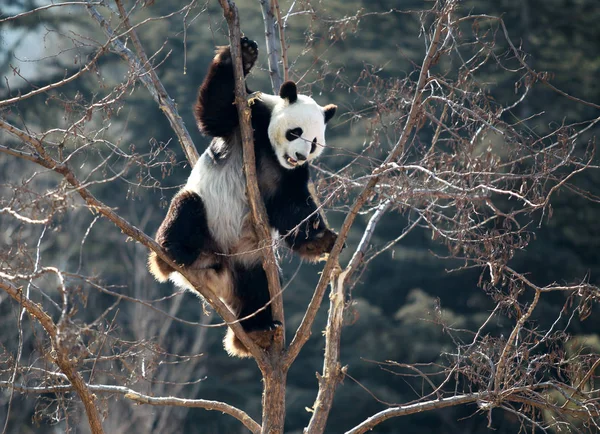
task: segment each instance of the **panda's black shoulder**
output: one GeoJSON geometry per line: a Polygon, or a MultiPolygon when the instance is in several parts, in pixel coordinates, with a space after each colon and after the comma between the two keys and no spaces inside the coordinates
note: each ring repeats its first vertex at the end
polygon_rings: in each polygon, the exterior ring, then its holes
{"type": "Polygon", "coordinates": [[[270,142],[268,135],[268,130],[271,119],[271,114],[272,108],[256,97],[251,106],[251,120],[254,133],[254,142],[257,159],[261,160],[265,159],[270,160],[277,166],[279,171],[285,170],[277,162],[276,157],[270,142]]]}
{"type": "Polygon", "coordinates": [[[254,98],[251,105],[252,123],[254,130],[262,130],[267,131],[271,118],[271,114],[272,108],[258,98],[254,98]]]}

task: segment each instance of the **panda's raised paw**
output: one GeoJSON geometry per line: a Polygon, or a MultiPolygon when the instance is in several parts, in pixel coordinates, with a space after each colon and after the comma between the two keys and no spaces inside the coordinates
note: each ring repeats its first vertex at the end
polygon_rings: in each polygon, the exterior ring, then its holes
{"type": "Polygon", "coordinates": [[[241,40],[241,47],[243,63],[244,74],[246,74],[250,71],[257,59],[258,55],[258,46],[255,41],[251,40],[244,36],[241,40]]]}

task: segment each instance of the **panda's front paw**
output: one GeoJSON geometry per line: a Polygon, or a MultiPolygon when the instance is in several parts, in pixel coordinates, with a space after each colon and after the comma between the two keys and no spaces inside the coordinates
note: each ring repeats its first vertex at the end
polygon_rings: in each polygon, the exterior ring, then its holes
{"type": "Polygon", "coordinates": [[[300,245],[297,250],[298,254],[303,257],[310,260],[315,261],[319,260],[325,254],[330,253],[337,239],[338,235],[329,229],[325,229],[324,231],[319,233],[315,238],[300,245]]]}
{"type": "Polygon", "coordinates": [[[241,47],[243,63],[244,74],[246,74],[250,71],[257,59],[258,55],[258,46],[256,42],[247,38],[246,36],[241,39],[241,47]]]}

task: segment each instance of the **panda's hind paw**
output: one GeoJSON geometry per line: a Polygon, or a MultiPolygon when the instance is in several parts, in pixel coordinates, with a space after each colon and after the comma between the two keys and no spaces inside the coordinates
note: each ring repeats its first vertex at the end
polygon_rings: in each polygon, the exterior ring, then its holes
{"type": "Polygon", "coordinates": [[[255,41],[251,40],[244,36],[241,40],[241,47],[243,63],[244,74],[246,74],[250,71],[257,59],[258,55],[258,46],[255,41]]]}
{"type": "Polygon", "coordinates": [[[274,341],[278,333],[282,333],[282,325],[279,321],[274,321],[270,326],[266,328],[261,330],[257,330],[249,331],[248,334],[255,343],[260,347],[264,349],[268,349],[274,341]]]}
{"type": "MultiPolygon", "coordinates": [[[[275,321],[270,325],[263,329],[259,329],[247,331],[248,336],[260,347],[266,350],[273,344],[278,335],[283,333],[283,329],[282,325],[279,321],[275,321]]],[[[252,357],[252,354],[238,338],[229,327],[224,340],[224,346],[229,355],[243,358],[252,357]]]]}

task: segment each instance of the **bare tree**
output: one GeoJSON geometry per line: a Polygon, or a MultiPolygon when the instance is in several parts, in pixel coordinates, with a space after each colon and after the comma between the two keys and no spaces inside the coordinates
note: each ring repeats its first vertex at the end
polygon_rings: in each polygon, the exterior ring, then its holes
{"type": "MultiPolygon", "coordinates": [[[[597,383],[600,361],[598,353],[566,342],[568,324],[577,316],[584,320],[600,300],[600,290],[585,279],[573,284],[540,285],[512,265],[512,259],[530,243],[534,228],[552,215],[552,199],[565,188],[595,202],[598,197],[573,185],[574,176],[596,169],[591,131],[599,123],[598,105],[555,88],[548,74],[535,71],[520,48],[513,43],[501,18],[462,11],[455,0],[436,1],[430,9],[412,13],[425,44],[420,62],[405,78],[383,78],[368,64],[353,84],[343,84],[365,108],[347,113],[369,139],[359,153],[335,148],[348,162],[337,171],[318,164],[318,190],[324,207],[345,212],[338,239],[321,272],[311,300],[288,345],[282,332],[267,352],[255,345],[220,299],[189,277],[206,302],[205,308],[220,315],[184,319],[181,293],[164,296],[150,280],[144,263],[148,249],[185,275],[147,233],[153,206],[136,202],[128,214],[102,199],[110,188],[126,190],[135,198],[140,190],[155,189],[166,198],[173,191],[160,185],[160,175],[178,168],[173,143],[152,142],[147,146],[129,146],[126,110],[140,83],[164,115],[191,165],[199,155],[174,103],[158,76],[168,55],[160,45],[151,56],[137,33],[150,23],[177,19],[185,36],[205,9],[194,0],[159,17],[150,11],[153,2],[87,1],[50,4],[0,19],[0,23],[11,23],[51,11],[88,13],[90,25],[66,24],[44,34],[67,45],[50,56],[65,74],[42,84],[30,82],[16,67],[0,97],[0,152],[6,159],[1,185],[0,214],[5,247],[0,253],[0,301],[5,323],[0,361],[1,386],[6,390],[6,433],[18,394],[38,396],[36,413],[50,421],[64,421],[66,429],[83,424],[76,410],[83,405],[90,432],[178,432],[189,408],[216,410],[234,417],[253,433],[284,433],[286,380],[289,370],[313,332],[316,315],[329,288],[329,304],[322,372],[318,373],[314,403],[304,432],[324,433],[338,384],[351,376],[340,357],[341,333],[352,310],[351,289],[372,260],[420,228],[448,247],[448,257],[481,272],[480,287],[495,301],[495,308],[475,330],[458,329],[447,322],[440,306],[435,309],[434,322],[453,338],[454,348],[443,356],[446,363],[408,364],[397,361],[377,362],[383,368],[423,385],[421,396],[412,402],[394,404],[346,431],[360,434],[391,418],[471,403],[493,423],[492,410],[499,409],[518,418],[524,430],[594,432],[600,429],[600,392],[597,383]],[[195,399],[207,369],[202,357],[208,334],[228,324],[253,354],[263,378],[262,421],[223,401],[195,399]],[[513,114],[537,86],[545,86],[569,101],[595,110],[595,117],[573,125],[561,124],[540,136],[527,127],[537,116],[521,120],[513,114]],[[502,69],[517,85],[513,101],[495,101],[477,74],[489,67],[502,69]],[[95,243],[114,244],[113,268],[128,278],[116,287],[94,269],[95,243]],[[533,320],[541,298],[564,292],[564,306],[550,328],[540,329],[533,320]],[[402,215],[407,223],[400,235],[375,248],[371,242],[382,217],[402,215]],[[357,244],[347,239],[359,215],[370,216],[357,244]],[[121,65],[123,76],[106,86],[104,62],[121,65]],[[24,106],[33,97],[49,106],[44,121],[24,106]],[[501,317],[510,323],[509,333],[498,337],[485,328],[501,317]],[[70,84],[98,78],[94,91],[84,95],[70,84]],[[172,329],[179,324],[199,329],[192,339],[180,338],[172,329]],[[348,262],[339,261],[345,242],[350,253],[348,262]],[[149,405],[166,407],[162,412],[146,411],[149,405]],[[72,238],[63,240],[61,227],[67,228],[72,238]],[[103,235],[93,235],[99,225],[103,235]]],[[[254,225],[262,241],[275,319],[285,320],[276,259],[277,240],[272,239],[258,188],[240,52],[240,17],[233,1],[220,0],[236,65],[236,99],[244,141],[245,170],[254,225]]],[[[263,11],[271,82],[275,90],[284,77],[304,74],[290,67],[283,24],[292,18],[308,16],[329,26],[332,45],[370,12],[340,19],[321,16],[309,2],[292,2],[284,14],[277,0],[263,0],[254,5],[263,11]]],[[[315,67],[307,73],[326,74],[315,67]]]]}

